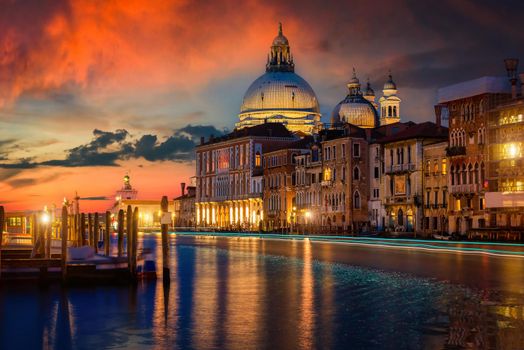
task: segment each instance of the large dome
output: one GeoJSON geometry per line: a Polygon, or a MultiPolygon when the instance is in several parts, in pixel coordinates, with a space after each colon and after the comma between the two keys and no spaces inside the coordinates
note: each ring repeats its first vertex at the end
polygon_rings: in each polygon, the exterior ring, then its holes
{"type": "Polygon", "coordinates": [[[252,83],[244,95],[240,113],[281,111],[288,110],[319,113],[319,107],[316,95],[310,85],[302,78],[294,72],[266,72],[252,83]]]}
{"type": "Polygon", "coordinates": [[[240,121],[236,124],[237,128],[249,127],[267,122],[281,122],[291,131],[309,134],[317,131],[320,127],[320,114],[318,100],[312,88],[304,79],[294,72],[294,64],[287,38],[282,33],[282,29],[280,24],[278,35],[273,41],[266,65],[266,72],[255,80],[249,87],[244,95],[239,115],[240,121]]]}

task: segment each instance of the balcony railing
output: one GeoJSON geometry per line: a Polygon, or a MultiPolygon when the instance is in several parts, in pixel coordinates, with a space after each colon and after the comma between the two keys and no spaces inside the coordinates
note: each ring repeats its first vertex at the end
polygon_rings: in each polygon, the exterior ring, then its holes
{"type": "Polygon", "coordinates": [[[475,193],[479,192],[479,185],[477,184],[462,184],[460,185],[453,185],[451,186],[451,190],[450,192],[454,194],[461,193],[475,193]]]}
{"type": "Polygon", "coordinates": [[[321,186],[330,186],[334,183],[333,182],[332,180],[324,180],[322,181],[321,182],[321,186]]]}
{"type": "Polygon", "coordinates": [[[386,168],[386,173],[397,173],[412,172],[416,170],[416,165],[412,163],[408,163],[410,164],[400,164],[390,165],[390,166],[386,168]]]}

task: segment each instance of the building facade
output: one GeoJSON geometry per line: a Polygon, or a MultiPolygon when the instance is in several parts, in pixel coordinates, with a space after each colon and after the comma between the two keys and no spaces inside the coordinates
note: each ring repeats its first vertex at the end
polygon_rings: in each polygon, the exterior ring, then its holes
{"type": "Polygon", "coordinates": [[[423,146],[424,179],[423,199],[424,211],[423,232],[426,237],[431,237],[435,234],[442,234],[448,232],[448,221],[447,217],[449,192],[448,183],[448,160],[446,154],[446,150],[448,146],[448,140],[423,146]]]}
{"type": "Polygon", "coordinates": [[[425,188],[423,170],[423,148],[428,145],[447,140],[448,134],[448,129],[431,122],[426,122],[419,124],[412,124],[395,134],[382,138],[378,141],[383,144],[385,169],[385,175],[383,191],[384,197],[384,206],[386,213],[386,230],[394,232],[421,232],[423,228],[424,211],[423,206],[423,192],[425,188]]]}
{"type": "MultiPolygon", "coordinates": [[[[494,108],[489,112],[487,133],[489,158],[487,177],[486,207],[489,212],[487,226],[505,231],[506,238],[521,241],[524,237],[524,74],[521,74],[521,93],[519,94],[513,86],[512,98],[494,108]]],[[[516,66],[514,71],[508,71],[511,84],[516,85],[516,66]]]]}
{"type": "Polygon", "coordinates": [[[264,188],[263,193],[264,211],[265,215],[264,220],[264,229],[270,231],[282,231],[291,232],[296,231],[298,220],[297,221],[298,212],[296,194],[296,173],[297,157],[305,155],[308,151],[305,144],[308,140],[306,139],[290,145],[285,148],[266,153],[263,162],[263,180],[264,188]]]}
{"type": "Polygon", "coordinates": [[[449,146],[446,153],[449,158],[449,229],[451,233],[466,234],[470,229],[486,227],[488,213],[486,209],[485,196],[487,189],[486,175],[488,162],[487,131],[488,111],[509,98],[509,86],[506,79],[501,77],[484,77],[439,89],[439,104],[436,108],[437,118],[449,118],[449,146]]]}
{"type": "Polygon", "coordinates": [[[196,222],[198,226],[216,229],[259,230],[264,216],[262,193],[263,189],[262,178],[262,161],[265,153],[291,143],[297,139],[281,123],[267,123],[248,128],[237,129],[231,133],[219,138],[210,138],[206,143],[203,139],[201,144],[196,147],[196,189],[195,208],[196,222]]]}

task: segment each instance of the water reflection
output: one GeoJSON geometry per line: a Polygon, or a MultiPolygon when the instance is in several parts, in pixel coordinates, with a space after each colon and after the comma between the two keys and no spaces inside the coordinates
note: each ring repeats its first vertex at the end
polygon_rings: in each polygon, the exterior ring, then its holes
{"type": "MultiPolygon", "coordinates": [[[[288,348],[292,349],[329,348],[347,348],[348,344],[356,348],[496,348],[519,349],[524,342],[524,313],[522,293],[501,293],[492,289],[477,291],[454,284],[419,278],[399,273],[389,273],[336,263],[332,260],[339,256],[338,247],[327,244],[317,245],[308,241],[274,242],[255,238],[222,240],[211,237],[178,237],[171,237],[171,284],[164,286],[161,279],[156,283],[140,283],[135,287],[67,288],[5,284],[0,289],[0,349],[57,348],[61,349],[108,348],[184,348],[207,349],[288,348]]],[[[491,285],[493,277],[492,272],[501,272],[517,278],[523,274],[519,264],[497,265],[495,270],[492,260],[482,261],[478,273],[479,285],[491,285]]],[[[457,274],[466,275],[471,257],[453,257],[445,259],[434,259],[434,268],[443,269],[457,268],[457,274]]],[[[158,236],[146,236],[142,244],[161,257],[158,236]]],[[[423,263],[428,256],[416,255],[403,263],[423,263]]],[[[388,263],[385,255],[369,256],[377,263],[388,263]]],[[[357,252],[352,251],[352,258],[360,259],[357,252]]],[[[511,278],[504,275],[501,283],[511,278]]]]}

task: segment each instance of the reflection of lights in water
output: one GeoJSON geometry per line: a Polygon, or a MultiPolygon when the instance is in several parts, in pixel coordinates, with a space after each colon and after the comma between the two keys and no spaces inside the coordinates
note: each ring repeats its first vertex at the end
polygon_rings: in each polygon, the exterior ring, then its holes
{"type": "Polygon", "coordinates": [[[314,319],[315,315],[314,306],[314,283],[312,255],[311,249],[312,247],[309,239],[305,239],[303,245],[304,250],[303,253],[303,259],[302,290],[301,301],[302,305],[301,310],[300,327],[302,331],[300,335],[300,346],[303,348],[312,348],[313,342],[314,319]]]}

